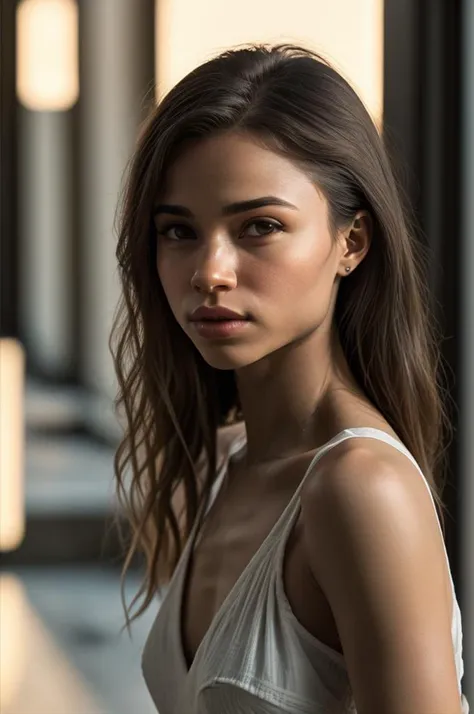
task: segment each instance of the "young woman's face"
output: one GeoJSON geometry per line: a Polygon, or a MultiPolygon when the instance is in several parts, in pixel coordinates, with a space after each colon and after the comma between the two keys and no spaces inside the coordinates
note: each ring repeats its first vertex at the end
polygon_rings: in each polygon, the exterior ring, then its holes
{"type": "Polygon", "coordinates": [[[329,226],[327,202],[306,175],[289,160],[253,141],[251,137],[230,133],[205,140],[186,150],[173,164],[167,176],[166,186],[155,215],[157,235],[157,271],[171,309],[177,321],[208,363],[220,369],[238,369],[253,363],[294,342],[330,325],[338,276],[343,274],[341,245],[332,238],[329,226]]]}

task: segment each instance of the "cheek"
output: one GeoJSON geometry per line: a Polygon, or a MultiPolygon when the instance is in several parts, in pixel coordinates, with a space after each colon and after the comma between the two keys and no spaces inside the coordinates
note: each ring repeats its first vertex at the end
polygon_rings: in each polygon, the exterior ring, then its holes
{"type": "Polygon", "coordinates": [[[288,305],[289,310],[294,309],[294,301],[304,301],[319,295],[322,300],[328,292],[328,298],[334,279],[333,252],[330,245],[315,245],[313,240],[306,242],[299,243],[287,250],[277,254],[254,272],[253,279],[260,284],[260,291],[279,302],[280,307],[286,301],[292,300],[288,305]]]}
{"type": "Polygon", "coordinates": [[[174,260],[161,256],[158,251],[156,265],[158,279],[160,280],[163,290],[172,310],[175,314],[182,291],[183,277],[181,274],[182,272],[174,260]]]}

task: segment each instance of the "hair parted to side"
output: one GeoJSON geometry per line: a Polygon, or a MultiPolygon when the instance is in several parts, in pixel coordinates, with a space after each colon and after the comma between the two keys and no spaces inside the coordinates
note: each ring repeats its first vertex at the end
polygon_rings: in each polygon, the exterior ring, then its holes
{"type": "Polygon", "coordinates": [[[126,430],[114,461],[118,497],[132,526],[121,583],[136,552],[145,554],[147,574],[130,607],[143,595],[143,603],[131,619],[126,606],[127,626],[148,607],[158,586],[171,577],[202,500],[206,499],[216,474],[216,435],[218,426],[235,420],[239,409],[234,373],[211,369],[177,323],[167,303],[156,269],[156,238],[152,219],[153,207],[163,186],[167,170],[185,143],[230,130],[245,132],[299,165],[314,179],[327,199],[333,229],[349,223],[360,209],[368,210],[373,219],[373,238],[367,256],[353,273],[341,281],[335,309],[335,322],[347,361],[361,388],[417,459],[429,483],[442,520],[441,484],[443,444],[450,429],[444,406],[438,346],[424,281],[424,267],[420,248],[409,227],[382,139],[365,107],[349,84],[321,56],[301,47],[286,45],[252,45],[228,51],[198,67],[179,82],[153,111],[142,132],[131,164],[123,197],[117,253],[122,289],[121,300],[111,335],[111,345],[119,386],[117,409],[126,419],[126,430]],[[182,492],[183,512],[175,512],[176,493],[182,492]],[[204,478],[198,482],[197,465],[203,467],[204,478]]]}

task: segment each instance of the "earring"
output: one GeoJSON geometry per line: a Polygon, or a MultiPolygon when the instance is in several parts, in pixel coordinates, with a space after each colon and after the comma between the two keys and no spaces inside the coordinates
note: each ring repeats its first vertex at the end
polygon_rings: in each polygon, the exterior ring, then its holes
{"type": "Polygon", "coordinates": [[[351,269],[348,265],[345,269],[345,272],[348,273],[349,273],[351,269]]]}

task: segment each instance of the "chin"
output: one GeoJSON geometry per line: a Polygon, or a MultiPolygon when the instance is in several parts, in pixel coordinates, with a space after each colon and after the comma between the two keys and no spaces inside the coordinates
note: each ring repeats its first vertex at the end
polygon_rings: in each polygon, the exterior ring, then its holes
{"type": "Polygon", "coordinates": [[[203,349],[196,345],[203,359],[212,367],[219,370],[238,370],[248,366],[256,362],[261,359],[262,355],[252,354],[247,350],[243,350],[231,345],[218,345],[212,346],[210,345],[203,349]]]}

